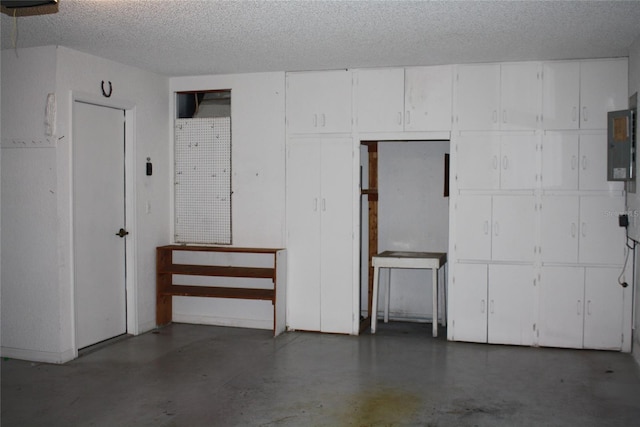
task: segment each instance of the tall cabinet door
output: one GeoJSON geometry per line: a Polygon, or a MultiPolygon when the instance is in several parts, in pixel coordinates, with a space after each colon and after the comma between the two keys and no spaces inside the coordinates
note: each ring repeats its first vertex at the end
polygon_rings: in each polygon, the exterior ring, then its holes
{"type": "Polygon", "coordinates": [[[536,62],[502,63],[501,70],[501,129],[506,130],[524,130],[535,129],[539,127],[540,121],[542,95],[540,74],[541,70],[540,64],[536,62]]]}
{"type": "Polygon", "coordinates": [[[493,260],[524,262],[532,262],[534,257],[535,235],[535,205],[533,196],[493,196],[492,222],[492,243],[491,248],[493,260]]]}
{"type": "Polygon", "coordinates": [[[578,190],[579,163],[579,136],[575,134],[555,132],[545,132],[542,144],[542,187],[546,190],[578,190]]]}
{"type": "Polygon", "coordinates": [[[500,64],[471,64],[473,65],[458,65],[456,77],[456,108],[455,124],[458,130],[499,130],[498,112],[500,100],[500,64]]]}
{"type": "Polygon", "coordinates": [[[585,61],[581,63],[580,78],[580,99],[581,103],[580,120],[580,129],[607,129],[607,112],[627,108],[628,103],[627,80],[627,60],[596,60],[594,61],[585,61]]]}
{"type": "Polygon", "coordinates": [[[491,259],[491,218],[492,200],[490,196],[476,195],[463,195],[458,197],[455,207],[455,228],[457,237],[454,250],[456,254],[457,259],[466,260],[487,260],[491,259]]]}
{"type": "Polygon", "coordinates": [[[606,264],[622,264],[624,260],[624,249],[626,241],[624,229],[618,226],[618,213],[624,212],[624,196],[581,196],[580,201],[580,229],[579,262],[583,263],[606,264]]]}
{"type": "Polygon", "coordinates": [[[451,130],[453,74],[452,66],[418,67],[405,68],[405,131],[451,130]]]}
{"type": "Polygon", "coordinates": [[[320,328],[321,332],[351,333],[353,328],[353,226],[352,222],[353,198],[353,152],[351,140],[347,138],[326,138],[321,143],[321,195],[320,199],[321,221],[321,251],[320,258],[322,263],[321,272],[320,305],[320,328]]]}
{"type": "Polygon", "coordinates": [[[544,262],[555,262],[576,263],[578,260],[579,224],[579,197],[570,195],[566,196],[545,196],[542,197],[541,212],[541,260],[544,262]]]}
{"type": "Polygon", "coordinates": [[[321,231],[320,226],[321,192],[321,138],[299,138],[290,141],[287,153],[287,202],[286,206],[288,239],[287,245],[289,272],[287,295],[289,312],[287,316],[289,325],[292,329],[319,331],[321,326],[320,320],[321,264],[321,231]]]}
{"type": "Polygon", "coordinates": [[[456,170],[456,177],[459,189],[470,189],[477,190],[498,189],[500,186],[500,170],[501,166],[500,149],[501,142],[499,137],[494,135],[464,133],[463,135],[459,135],[456,140],[456,148],[457,153],[456,158],[457,165],[456,170]]]}

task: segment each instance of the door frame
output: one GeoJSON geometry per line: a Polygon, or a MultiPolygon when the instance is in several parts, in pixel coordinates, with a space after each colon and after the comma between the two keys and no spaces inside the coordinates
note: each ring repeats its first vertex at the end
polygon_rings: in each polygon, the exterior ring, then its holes
{"type": "MultiPolygon", "coordinates": [[[[135,166],[136,147],[135,140],[135,103],[127,100],[102,97],[78,91],[72,91],[70,107],[70,129],[73,130],[74,118],[73,114],[75,102],[82,102],[98,106],[123,110],[125,115],[125,163],[124,167],[125,175],[125,220],[126,228],[129,234],[125,240],[125,280],[126,302],[126,334],[139,335],[138,314],[138,291],[136,283],[137,271],[136,239],[135,166]]],[[[76,339],[76,295],[75,286],[76,282],[75,271],[75,228],[74,207],[75,203],[74,180],[73,131],[72,131],[69,156],[70,172],[70,187],[71,263],[71,312],[73,357],[78,358],[78,349],[76,339]]]]}

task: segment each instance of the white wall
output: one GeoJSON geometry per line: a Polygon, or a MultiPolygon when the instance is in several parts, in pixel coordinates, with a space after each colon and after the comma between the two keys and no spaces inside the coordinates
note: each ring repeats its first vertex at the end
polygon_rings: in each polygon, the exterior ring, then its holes
{"type": "MultiPolygon", "coordinates": [[[[629,95],[636,93],[640,93],[640,37],[632,45],[630,49],[629,64],[629,95]]],[[[640,365],[640,334],[637,332],[640,331],[640,317],[637,312],[640,310],[640,292],[638,292],[638,287],[640,275],[640,256],[636,256],[635,272],[636,271],[635,283],[634,324],[634,328],[633,333],[634,339],[632,351],[634,356],[640,365]]],[[[630,222],[632,226],[629,230],[629,234],[636,239],[640,238],[640,219],[637,215],[640,211],[640,192],[633,194],[628,194],[627,199],[628,204],[627,209],[631,214],[630,222]]],[[[636,183],[640,182],[639,181],[636,173],[636,183]]],[[[638,141],[635,145],[638,146],[638,141]]]]}
{"type": "Polygon", "coordinates": [[[52,46],[46,47],[3,51],[2,56],[2,228],[12,232],[2,234],[2,355],[51,362],[63,362],[75,357],[74,339],[71,228],[72,195],[71,191],[72,97],[80,93],[100,101],[102,97],[100,86],[102,80],[111,81],[113,86],[112,102],[130,105],[135,128],[132,133],[133,153],[134,222],[131,236],[135,250],[135,295],[129,331],[133,333],[143,332],[155,327],[155,246],[169,242],[170,181],[169,176],[169,129],[166,118],[169,113],[167,78],[65,48],[52,46]],[[45,136],[44,118],[47,93],[55,93],[57,104],[56,134],[52,137],[45,136]],[[154,175],[146,178],[144,165],[148,156],[154,160],[154,175]],[[147,201],[152,208],[149,214],[145,209],[147,201]]]}
{"type": "MultiPolygon", "coordinates": [[[[243,247],[263,247],[284,248],[285,237],[285,72],[231,75],[182,77],[170,78],[170,101],[175,104],[175,92],[231,89],[232,155],[232,246],[243,247]]],[[[272,310],[271,302],[197,298],[173,297],[173,321],[272,329],[272,310]]]]}
{"type": "MultiPolygon", "coordinates": [[[[378,146],[379,227],[378,244],[379,253],[386,250],[437,252],[448,252],[449,221],[449,199],[443,196],[444,184],[444,154],[449,152],[449,141],[413,141],[411,142],[381,142],[378,146]]],[[[410,270],[396,269],[391,271],[392,277],[392,286],[390,316],[397,318],[426,320],[432,318],[431,291],[431,272],[424,270],[410,270]]],[[[386,285],[386,280],[382,280],[382,286],[386,285]]]]}

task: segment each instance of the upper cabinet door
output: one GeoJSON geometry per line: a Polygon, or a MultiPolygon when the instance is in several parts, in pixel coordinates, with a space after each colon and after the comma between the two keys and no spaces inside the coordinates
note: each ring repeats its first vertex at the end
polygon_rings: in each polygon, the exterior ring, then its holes
{"type": "Polygon", "coordinates": [[[357,113],[356,118],[357,129],[361,132],[389,132],[402,131],[404,127],[404,69],[399,67],[394,69],[372,69],[355,71],[355,96],[357,113]]]}
{"type": "Polygon", "coordinates": [[[578,180],[580,163],[579,160],[579,137],[576,133],[545,132],[542,144],[542,188],[548,190],[574,190],[578,189],[578,180]]]}
{"type": "Polygon", "coordinates": [[[540,125],[540,118],[542,106],[541,66],[538,62],[502,63],[501,70],[501,107],[500,111],[501,121],[500,125],[502,130],[526,130],[537,129],[540,125]]]}
{"type": "Polygon", "coordinates": [[[455,127],[460,130],[499,130],[500,76],[500,64],[475,64],[471,65],[461,65],[457,67],[456,78],[456,92],[455,97],[456,103],[455,127]]]}
{"type": "Polygon", "coordinates": [[[580,63],[581,68],[580,77],[580,97],[581,101],[580,120],[580,129],[607,129],[607,111],[626,109],[628,104],[627,78],[627,60],[621,60],[604,60],[584,61],[580,63]]]}
{"type": "Polygon", "coordinates": [[[351,90],[352,80],[350,71],[339,70],[335,71],[293,73],[287,73],[286,111],[288,132],[292,134],[307,133],[344,133],[351,132],[352,115],[351,90]]]}
{"type": "Polygon", "coordinates": [[[405,119],[404,130],[409,131],[447,131],[451,129],[453,78],[453,66],[434,66],[432,67],[414,67],[405,69],[405,119]]]}
{"type": "Polygon", "coordinates": [[[580,62],[551,62],[543,64],[543,128],[560,130],[563,129],[578,129],[579,123],[580,81],[580,62]]]}

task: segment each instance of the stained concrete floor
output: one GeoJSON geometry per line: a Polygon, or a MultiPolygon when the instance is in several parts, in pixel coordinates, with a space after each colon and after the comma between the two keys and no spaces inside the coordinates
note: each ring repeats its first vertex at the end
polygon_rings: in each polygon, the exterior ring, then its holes
{"type": "Polygon", "coordinates": [[[177,324],[150,333],[118,341],[61,366],[4,359],[1,364],[1,427],[25,426],[191,426],[356,426],[640,426],[640,370],[630,355],[614,352],[564,350],[446,342],[445,337],[431,338],[429,324],[381,323],[377,335],[364,334],[360,337],[294,332],[271,338],[270,331],[177,324]]]}

